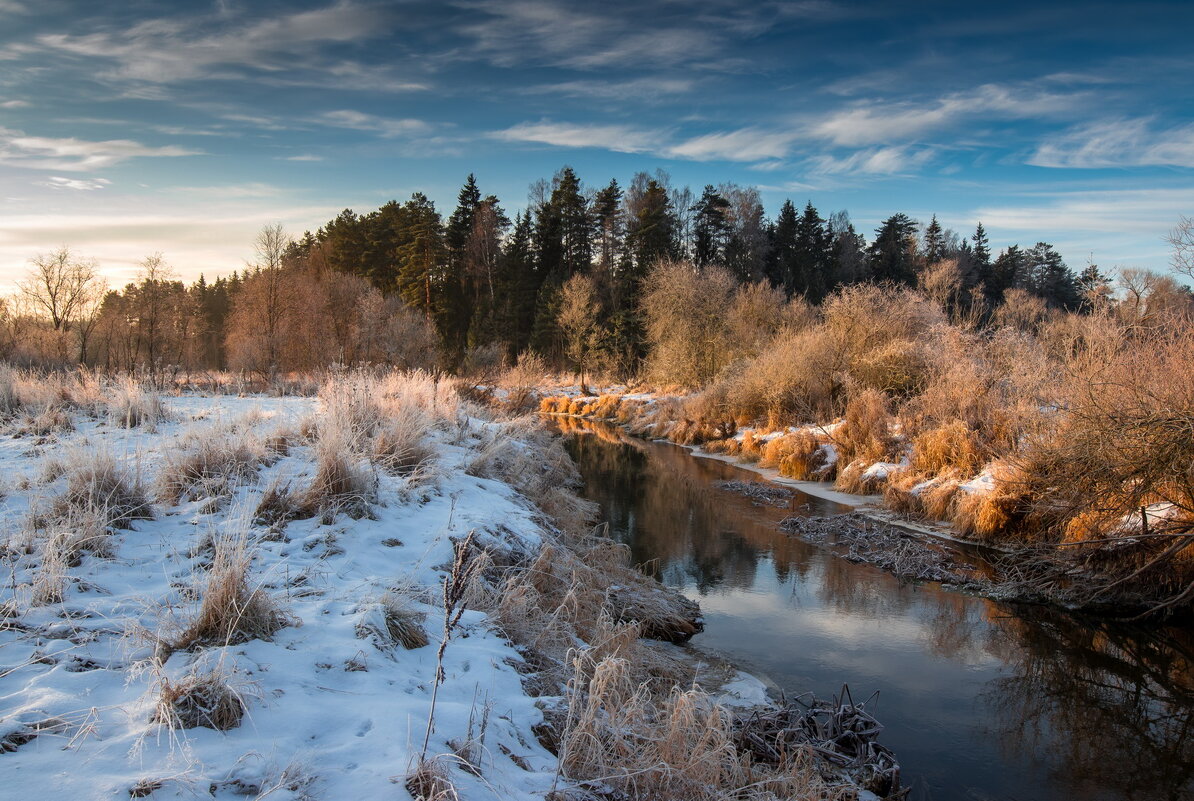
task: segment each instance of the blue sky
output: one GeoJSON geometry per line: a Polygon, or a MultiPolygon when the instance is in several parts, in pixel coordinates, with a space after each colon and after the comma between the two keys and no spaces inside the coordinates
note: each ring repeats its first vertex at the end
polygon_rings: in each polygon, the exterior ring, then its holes
{"type": "Polygon", "coordinates": [[[479,0],[437,3],[296,2],[124,3],[0,0],[0,286],[12,284],[33,254],[65,244],[98,261],[115,284],[128,279],[144,256],[160,250],[181,278],[230,272],[251,256],[251,236],[264,222],[281,221],[295,234],[317,227],[346,206],[363,212],[423,190],[447,213],[469,171],[512,212],[526,204],[528,184],[570,163],[589,186],[663,167],[679,186],[729,181],[758,186],[770,215],[787,196],[827,213],[844,207],[868,237],[880,219],[898,210],[969,233],[982,219],[996,247],[1047,240],[1056,244],[1070,264],[1167,268],[1166,234],[1181,214],[1194,215],[1194,3],[998,3],[966,8],[955,2],[558,2],[479,0]]]}

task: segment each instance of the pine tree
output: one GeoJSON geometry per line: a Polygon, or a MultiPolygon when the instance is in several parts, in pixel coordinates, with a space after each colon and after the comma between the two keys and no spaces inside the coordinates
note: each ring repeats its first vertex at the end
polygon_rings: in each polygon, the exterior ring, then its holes
{"type": "Polygon", "coordinates": [[[988,273],[989,277],[985,283],[986,295],[993,306],[1001,302],[1005,291],[1010,288],[1022,285],[1024,274],[1026,270],[1024,252],[1016,245],[1012,245],[1000,254],[992,265],[988,273]]]}
{"type": "Polygon", "coordinates": [[[675,220],[667,190],[653,178],[647,182],[637,215],[633,220],[627,238],[633,261],[631,280],[637,282],[661,258],[675,258],[677,251],[675,232],[675,220]]]}
{"type": "Polygon", "coordinates": [[[846,284],[864,280],[869,272],[867,245],[863,236],[857,233],[846,211],[841,210],[830,215],[827,226],[830,233],[832,256],[831,270],[826,282],[829,289],[841,284],[846,284]]]}
{"type": "Polygon", "coordinates": [[[436,324],[439,329],[442,306],[441,288],[448,252],[445,244],[440,216],[435,210],[433,202],[421,193],[415,193],[405,206],[407,225],[403,232],[403,240],[395,253],[398,266],[398,288],[401,296],[407,305],[423,313],[428,321],[436,324]]]}
{"type": "Polygon", "coordinates": [[[768,275],[772,285],[782,287],[790,296],[795,290],[796,251],[799,221],[795,208],[790,199],[785,199],[772,230],[771,249],[768,261],[768,275]]]}
{"type": "Polygon", "coordinates": [[[692,208],[695,214],[693,260],[697,266],[702,267],[713,264],[725,264],[727,247],[732,227],[728,219],[731,204],[711,185],[706,185],[700,199],[692,208]]]}
{"type": "Polygon", "coordinates": [[[832,271],[832,241],[824,221],[812,204],[808,202],[798,222],[795,249],[791,292],[807,296],[811,301],[819,301],[827,294],[829,276],[832,271]]]}
{"type": "Polygon", "coordinates": [[[529,346],[534,322],[536,300],[540,284],[536,268],[533,240],[534,234],[531,215],[527,212],[516,215],[512,232],[504,247],[501,260],[501,291],[499,296],[504,302],[500,316],[506,336],[506,349],[507,359],[512,362],[529,346]]]}
{"type": "Polygon", "coordinates": [[[1064,263],[1060,254],[1048,243],[1039,242],[1025,253],[1026,270],[1024,276],[1023,287],[1045,300],[1047,304],[1055,308],[1076,309],[1080,303],[1080,295],[1074,274],[1064,263]]]}
{"type": "Polygon", "coordinates": [[[941,260],[945,257],[945,242],[943,230],[934,213],[929,224],[925,230],[923,248],[924,259],[926,264],[934,264],[941,260]]]}
{"type": "Polygon", "coordinates": [[[563,283],[574,274],[588,272],[592,262],[592,243],[594,224],[579,180],[571,167],[564,167],[557,176],[556,183],[550,202],[559,218],[561,241],[562,270],[559,276],[563,283]]]}
{"type": "Polygon", "coordinates": [[[980,221],[977,225],[975,233],[972,238],[973,244],[973,259],[977,268],[984,271],[990,266],[991,260],[991,253],[988,238],[983,225],[980,221]]]}
{"type": "Polygon", "coordinates": [[[886,219],[876,233],[876,238],[870,248],[870,270],[872,279],[876,281],[889,281],[911,285],[915,283],[917,275],[917,260],[915,250],[915,234],[918,224],[904,213],[897,213],[886,219]]]}
{"type": "Polygon", "coordinates": [[[595,246],[597,264],[606,274],[612,274],[619,260],[623,243],[625,225],[622,210],[622,191],[615,178],[610,184],[596,194],[593,205],[593,217],[597,232],[595,246]]]}

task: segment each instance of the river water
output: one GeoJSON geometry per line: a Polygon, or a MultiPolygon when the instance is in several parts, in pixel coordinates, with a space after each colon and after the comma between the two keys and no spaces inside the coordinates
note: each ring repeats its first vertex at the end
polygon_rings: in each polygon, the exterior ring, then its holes
{"type": "Polygon", "coordinates": [[[787,515],[847,512],[837,504],[796,492],[787,508],[761,504],[717,485],[726,480],[760,481],[758,475],[721,461],[697,457],[674,444],[633,440],[611,425],[564,419],[555,421],[585,481],[584,494],[601,505],[613,537],[630,545],[634,559],[701,605],[707,625],[691,646],[724,656],[790,696],[810,691],[827,698],[848,684],[855,700],[880,692],[872,710],[886,728],[880,740],[895,751],[914,799],[925,801],[1099,801],[1103,799],[1194,800],[1194,637],[1188,629],[1148,629],[1083,621],[1039,607],[1017,607],[946,590],[935,584],[902,584],[888,574],[783,534],[776,525],[787,515]]]}

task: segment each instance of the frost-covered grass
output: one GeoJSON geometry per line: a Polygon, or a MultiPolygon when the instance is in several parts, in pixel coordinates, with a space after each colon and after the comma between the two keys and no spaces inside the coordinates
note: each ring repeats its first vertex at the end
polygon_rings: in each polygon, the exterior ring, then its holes
{"type": "MultiPolygon", "coordinates": [[[[731,742],[730,712],[696,682],[731,678],[724,669],[701,668],[667,641],[683,641],[700,629],[699,608],[631,567],[628,549],[593,530],[596,507],[574,494],[580,477],[559,443],[528,418],[492,417],[428,375],[349,375],[330,380],[315,397],[161,396],[137,384],[112,385],[119,414],[107,413],[111,385],[68,377],[50,391],[21,376],[17,404],[35,395],[57,397],[68,423],[32,440],[11,414],[0,432],[0,460],[7,482],[0,514],[7,585],[0,609],[0,745],[7,789],[14,797],[295,798],[528,798],[620,788],[636,798],[850,798],[848,785],[829,786],[804,762],[761,766],[731,742]],[[664,744],[632,764],[617,755],[631,742],[664,744]],[[81,386],[91,395],[85,403],[70,394],[81,386]]],[[[763,701],[761,682],[733,672],[738,697],[763,701]]]]}
{"type": "MultiPolygon", "coordinates": [[[[337,384],[318,398],[203,396],[161,397],[138,386],[96,387],[87,403],[10,371],[0,389],[8,421],[0,438],[6,587],[0,629],[0,740],[4,741],[5,795],[17,798],[177,797],[398,798],[420,754],[436,672],[438,589],[455,542],[475,530],[474,541],[497,552],[528,552],[542,538],[542,512],[508,484],[473,468],[498,437],[494,424],[470,414],[447,389],[422,376],[337,384]],[[289,486],[293,506],[267,523],[252,519],[267,492],[289,486]],[[33,438],[24,429],[25,417],[51,408],[69,420],[33,438]]],[[[453,755],[481,714],[481,699],[492,699],[483,738],[470,749],[477,771],[460,771],[454,755],[444,769],[463,798],[543,796],[555,782],[556,760],[530,733],[543,714],[523,691],[519,654],[480,611],[465,610],[445,658],[428,755],[453,755]]]]}

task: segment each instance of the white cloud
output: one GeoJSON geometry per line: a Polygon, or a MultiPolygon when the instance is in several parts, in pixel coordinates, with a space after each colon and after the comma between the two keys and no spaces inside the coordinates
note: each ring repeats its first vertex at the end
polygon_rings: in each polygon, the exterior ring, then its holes
{"type": "Polygon", "coordinates": [[[948,94],[928,104],[902,103],[860,103],[810,122],[807,128],[808,135],[846,147],[857,147],[915,139],[929,132],[951,126],[969,118],[1022,119],[1054,115],[1071,108],[1081,101],[1082,96],[1077,94],[1061,94],[987,84],[970,91],[948,94]]]}
{"type": "Polygon", "coordinates": [[[530,87],[525,91],[529,94],[557,94],[570,97],[619,100],[626,99],[652,99],[672,95],[690,93],[695,85],[695,81],[688,79],[653,77],[645,77],[622,81],[580,80],[534,86],[530,87]]]}
{"type": "Polygon", "coordinates": [[[1089,257],[1104,268],[1116,266],[1143,266],[1163,271],[1168,267],[1170,251],[1164,237],[1177,222],[1181,210],[1194,208],[1194,188],[1157,187],[1142,189],[1108,189],[1029,194],[998,204],[985,205],[974,210],[967,221],[967,226],[982,221],[994,242],[1027,245],[1043,240],[1053,243],[1071,266],[1084,264],[1089,257]]]}
{"type": "Polygon", "coordinates": [[[676,5],[676,13],[669,20],[657,20],[649,32],[640,28],[642,6],[619,7],[609,4],[591,4],[586,12],[561,3],[538,0],[497,0],[493,2],[463,2],[480,20],[462,25],[460,32],[473,39],[472,46],[461,51],[465,56],[479,55],[502,67],[528,62],[542,62],[579,69],[667,67],[698,63],[707,68],[723,49],[723,35],[717,28],[693,26],[690,9],[676,5]]]}
{"type": "Polygon", "coordinates": [[[6,101],[0,101],[0,108],[8,109],[23,108],[29,107],[31,105],[29,102],[22,100],[8,100],[6,101]]]}
{"type": "Polygon", "coordinates": [[[324,160],[325,157],[313,154],[306,153],[295,155],[275,158],[282,160],[296,162],[319,162],[324,160]]]}
{"type": "Polygon", "coordinates": [[[188,195],[222,199],[275,197],[283,194],[285,190],[280,187],[257,182],[243,184],[216,186],[190,186],[176,187],[169,191],[188,195]]]}
{"type": "Polygon", "coordinates": [[[93,179],[76,179],[64,177],[54,176],[42,182],[36,182],[40,185],[52,188],[85,191],[92,191],[101,189],[111,184],[109,180],[101,178],[93,179]]]}
{"type": "Polygon", "coordinates": [[[102,273],[116,286],[132,279],[146,254],[162,251],[181,279],[192,281],[203,271],[208,277],[243,269],[246,260],[252,256],[252,240],[264,223],[280,222],[292,233],[315,229],[332,217],[347,204],[291,207],[274,205],[249,198],[228,200],[206,199],[198,204],[194,198],[175,195],[160,198],[151,210],[141,197],[115,195],[100,208],[92,198],[81,196],[72,205],[64,194],[62,211],[52,212],[42,209],[25,213],[19,205],[0,202],[0,287],[11,285],[27,271],[29,256],[64,243],[83,256],[97,259],[102,273]]]}
{"type": "Polygon", "coordinates": [[[1150,118],[1105,121],[1073,128],[1045,140],[1028,160],[1029,164],[1045,167],[1062,168],[1105,168],[1143,166],[1163,166],[1194,167],[1194,124],[1163,129],[1155,129],[1150,118]]]}
{"type": "Polygon", "coordinates": [[[337,127],[374,132],[386,138],[426,133],[431,130],[431,125],[424,121],[415,119],[399,119],[385,118],[353,110],[339,110],[324,113],[319,119],[325,124],[337,127]]]}
{"type": "Polygon", "coordinates": [[[89,141],[72,138],[57,138],[29,136],[12,129],[0,128],[0,163],[26,168],[66,171],[86,171],[105,168],[133,158],[183,157],[202,153],[175,146],[152,147],[130,140],[89,141]]]}
{"type": "Polygon", "coordinates": [[[538,123],[523,123],[492,134],[495,138],[507,141],[539,143],[562,147],[585,148],[598,148],[617,152],[636,153],[655,150],[660,144],[660,137],[655,133],[622,125],[578,124],[542,122],[538,123]]]}
{"type": "Polygon", "coordinates": [[[905,146],[893,146],[861,150],[844,157],[836,157],[829,155],[815,156],[808,160],[813,172],[829,174],[849,174],[894,175],[909,173],[920,167],[935,155],[932,148],[922,148],[916,149],[905,146]]]}
{"type": "Polygon", "coordinates": [[[667,153],[672,156],[700,161],[713,160],[742,161],[757,161],[781,159],[788,155],[798,135],[795,131],[770,131],[753,128],[746,128],[732,131],[711,133],[691,138],[668,148],[667,153]]]}
{"type": "MultiPolygon", "coordinates": [[[[42,47],[88,57],[113,60],[119,65],[108,77],[155,83],[166,83],[210,77],[232,77],[225,70],[246,67],[269,72],[291,69],[319,69],[329,67],[320,62],[316,46],[372,38],[389,30],[391,13],[381,6],[361,6],[345,1],[326,7],[249,22],[221,17],[147,20],[119,33],[101,32],[77,36],[61,34],[44,35],[35,40],[42,47]],[[207,30],[212,20],[226,28],[213,34],[207,30]]],[[[352,62],[329,65],[331,69],[353,70],[352,62]]]]}

